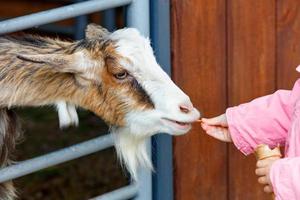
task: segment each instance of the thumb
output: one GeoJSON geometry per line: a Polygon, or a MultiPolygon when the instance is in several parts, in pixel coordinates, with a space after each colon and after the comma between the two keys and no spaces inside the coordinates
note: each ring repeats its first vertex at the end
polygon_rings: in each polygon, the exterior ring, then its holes
{"type": "Polygon", "coordinates": [[[217,126],[228,127],[226,116],[227,115],[223,114],[222,115],[212,118],[202,118],[202,122],[208,125],[217,126]]]}

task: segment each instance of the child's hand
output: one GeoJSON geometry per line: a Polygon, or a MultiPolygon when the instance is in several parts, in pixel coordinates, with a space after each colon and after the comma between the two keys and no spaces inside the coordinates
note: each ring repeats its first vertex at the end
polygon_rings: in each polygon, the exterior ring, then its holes
{"type": "Polygon", "coordinates": [[[201,125],[207,134],[219,140],[226,142],[232,142],[232,141],[228,127],[227,119],[225,114],[223,114],[214,118],[206,119],[207,118],[202,118],[202,120],[201,125]]]}
{"type": "Polygon", "coordinates": [[[255,171],[256,175],[259,176],[258,181],[260,184],[265,185],[264,188],[264,192],[268,193],[272,193],[273,191],[272,185],[270,179],[270,171],[271,167],[276,160],[280,159],[280,157],[271,157],[261,160],[257,161],[256,167],[257,165],[257,167],[255,171]]]}

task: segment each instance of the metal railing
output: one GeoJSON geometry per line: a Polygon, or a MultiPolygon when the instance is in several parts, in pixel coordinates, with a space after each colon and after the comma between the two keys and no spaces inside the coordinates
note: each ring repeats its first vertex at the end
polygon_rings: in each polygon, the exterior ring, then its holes
{"type": "MultiPolygon", "coordinates": [[[[149,0],[90,0],[82,2],[76,3],[58,8],[53,9],[15,18],[6,20],[0,22],[0,35],[38,26],[41,25],[87,14],[112,8],[127,5],[127,26],[137,28],[145,36],[149,37],[149,0]]],[[[111,135],[107,134],[66,148],[21,162],[7,167],[0,170],[0,182],[4,182],[10,180],[35,172],[39,170],[84,156],[113,146],[113,139],[111,135]]],[[[139,200],[148,200],[152,199],[152,178],[151,171],[141,169],[138,174],[140,182],[138,183],[132,183],[127,186],[91,199],[93,200],[120,200],[132,198],[139,200]]],[[[148,149],[150,154],[150,139],[148,142],[148,149]]]]}

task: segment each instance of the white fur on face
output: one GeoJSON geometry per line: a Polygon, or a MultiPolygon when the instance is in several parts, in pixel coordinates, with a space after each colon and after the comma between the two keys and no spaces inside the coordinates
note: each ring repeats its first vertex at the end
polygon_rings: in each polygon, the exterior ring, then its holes
{"type": "Polygon", "coordinates": [[[126,127],[111,128],[116,138],[116,148],[119,155],[132,175],[135,180],[137,176],[136,173],[138,167],[141,166],[152,169],[152,163],[146,152],[146,139],[155,134],[162,132],[174,135],[184,134],[191,129],[191,125],[188,125],[183,128],[174,122],[177,121],[187,123],[191,123],[200,117],[198,110],[194,108],[188,96],[174,84],[167,74],[163,71],[156,61],[149,40],[141,36],[136,29],[129,28],[116,31],[110,35],[110,39],[116,42],[116,51],[127,60],[119,61],[122,66],[128,71],[130,75],[134,77],[146,92],[154,104],[154,109],[145,111],[137,110],[133,110],[126,115],[126,127]],[[186,105],[191,108],[189,113],[180,112],[179,105],[186,105]]]}
{"type": "Polygon", "coordinates": [[[152,170],[153,169],[151,160],[149,156],[148,155],[146,142],[148,137],[144,135],[133,135],[130,129],[131,128],[118,128],[114,127],[110,129],[112,134],[113,134],[115,141],[115,145],[118,156],[121,160],[121,163],[124,163],[131,176],[133,180],[137,180],[138,179],[137,172],[137,167],[142,166],[152,170]]]}

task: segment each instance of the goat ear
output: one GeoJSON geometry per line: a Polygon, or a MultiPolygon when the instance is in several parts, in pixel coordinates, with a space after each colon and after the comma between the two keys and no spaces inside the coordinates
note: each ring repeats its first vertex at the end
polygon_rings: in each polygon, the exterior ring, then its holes
{"type": "Polygon", "coordinates": [[[86,37],[88,39],[98,39],[105,38],[111,33],[108,30],[99,25],[92,23],[88,25],[85,31],[86,37]]]}
{"type": "Polygon", "coordinates": [[[80,72],[78,68],[75,67],[75,65],[73,57],[74,57],[71,53],[70,55],[62,54],[36,54],[32,55],[28,54],[27,55],[23,54],[17,54],[17,58],[21,59],[22,60],[37,63],[41,63],[46,64],[52,67],[56,70],[61,72],[70,73],[78,73],[80,72]]]}
{"type": "Polygon", "coordinates": [[[92,60],[88,54],[81,51],[77,52],[73,53],[75,54],[43,54],[27,55],[19,54],[18,53],[17,58],[27,61],[37,63],[41,63],[46,65],[52,69],[62,73],[71,73],[76,74],[83,78],[87,80],[99,81],[99,77],[95,72],[95,71],[99,65],[96,61],[92,60]]]}

